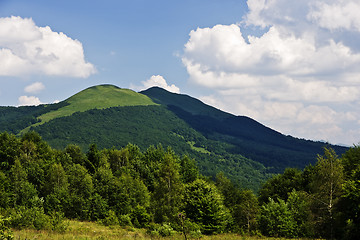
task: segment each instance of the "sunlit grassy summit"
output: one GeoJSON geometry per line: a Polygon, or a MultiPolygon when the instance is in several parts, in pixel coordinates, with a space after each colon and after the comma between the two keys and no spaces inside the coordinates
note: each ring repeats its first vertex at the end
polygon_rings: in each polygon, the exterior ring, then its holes
{"type": "Polygon", "coordinates": [[[112,107],[127,106],[140,106],[157,105],[150,98],[144,95],[138,93],[129,89],[124,89],[117,87],[113,85],[98,85],[86,89],[76,94],[65,100],[67,104],[66,106],[60,108],[55,111],[51,111],[38,117],[42,121],[37,124],[42,124],[56,118],[62,117],[69,116],[76,112],[84,112],[91,109],[104,109],[112,107]]]}

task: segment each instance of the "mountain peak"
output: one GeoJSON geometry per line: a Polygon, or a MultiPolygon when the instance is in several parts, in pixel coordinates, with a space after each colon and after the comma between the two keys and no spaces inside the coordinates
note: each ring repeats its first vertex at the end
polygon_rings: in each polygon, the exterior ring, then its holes
{"type": "Polygon", "coordinates": [[[108,84],[104,84],[102,85],[98,85],[87,88],[70,97],[62,102],[65,106],[60,108],[55,111],[51,111],[44,114],[38,117],[42,121],[35,125],[39,125],[49,121],[56,118],[62,117],[69,116],[76,112],[84,112],[88,110],[95,109],[104,109],[112,107],[129,106],[138,106],[157,105],[150,98],[146,96],[129,89],[120,88],[114,85],[108,84]]]}

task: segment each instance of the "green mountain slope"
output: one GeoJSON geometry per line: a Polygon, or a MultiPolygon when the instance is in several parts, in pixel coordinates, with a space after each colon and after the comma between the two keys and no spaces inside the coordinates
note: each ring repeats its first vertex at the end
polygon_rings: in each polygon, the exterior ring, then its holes
{"type": "Polygon", "coordinates": [[[149,98],[143,95],[128,89],[122,89],[112,85],[99,85],[84,90],[74,95],[66,100],[65,101],[68,105],[53,111],[48,112],[38,117],[42,121],[38,125],[42,124],[56,118],[60,117],[69,116],[76,112],[83,112],[92,109],[103,109],[111,107],[122,106],[140,106],[155,105],[155,103],[149,98]]]}
{"type": "MultiPolygon", "coordinates": [[[[317,155],[322,153],[324,147],[329,145],[322,142],[317,142],[286,136],[265,126],[254,120],[245,116],[236,116],[221,111],[205,104],[198,100],[186,95],[171,93],[158,87],[154,87],[141,92],[141,93],[150,97],[156,102],[166,105],[168,109],[186,122],[194,129],[203,134],[206,138],[211,140],[225,142],[235,147],[227,150],[235,154],[241,154],[248,158],[252,159],[263,164],[272,170],[269,171],[276,173],[281,172],[287,167],[294,167],[303,168],[311,163],[315,163],[317,155]]],[[[329,147],[333,147],[339,154],[345,152],[347,148],[333,145],[329,147]]]]}
{"type": "Polygon", "coordinates": [[[191,114],[196,115],[201,115],[208,116],[212,117],[216,119],[225,119],[233,115],[222,111],[211,106],[205,104],[199,100],[189,96],[180,94],[172,93],[158,87],[153,87],[143,91],[139,92],[151,98],[155,102],[163,105],[170,106],[174,106],[180,108],[185,111],[191,114]]]}
{"type": "MultiPolygon", "coordinates": [[[[229,114],[207,105],[196,99],[186,95],[170,93],[163,89],[154,87],[140,93],[110,85],[101,85],[86,89],[58,104],[51,104],[34,107],[0,107],[0,131],[6,131],[17,134],[30,130],[38,131],[50,145],[57,148],[63,148],[69,144],[79,144],[85,151],[91,143],[95,143],[101,148],[122,147],[130,143],[136,144],[144,150],[151,145],[161,144],[165,147],[172,147],[179,155],[186,154],[197,160],[201,171],[204,175],[213,176],[220,171],[240,185],[248,188],[257,189],[262,181],[266,179],[271,173],[280,173],[287,167],[295,167],[302,168],[316,161],[316,156],[323,152],[324,143],[304,140],[286,136],[267,127],[248,117],[229,114]]],[[[338,154],[342,154],[347,148],[336,146],[332,146],[338,154]]]]}
{"type": "Polygon", "coordinates": [[[267,176],[265,167],[261,164],[249,159],[245,158],[240,154],[232,154],[227,151],[234,146],[220,142],[206,139],[202,134],[194,130],[185,122],[179,118],[165,107],[160,105],[154,106],[134,106],[114,107],[101,110],[97,109],[93,109],[85,112],[78,112],[70,116],[58,118],[36,127],[31,128],[38,132],[51,146],[61,149],[70,144],[75,144],[79,145],[86,151],[90,143],[96,143],[99,148],[120,148],[130,143],[136,144],[143,150],[147,149],[151,144],[155,146],[159,144],[166,148],[171,147],[176,153],[181,155],[185,154],[197,160],[200,169],[203,174],[209,176],[215,176],[218,172],[222,171],[230,178],[241,186],[253,189],[258,189],[261,182],[265,180],[267,176]]]}

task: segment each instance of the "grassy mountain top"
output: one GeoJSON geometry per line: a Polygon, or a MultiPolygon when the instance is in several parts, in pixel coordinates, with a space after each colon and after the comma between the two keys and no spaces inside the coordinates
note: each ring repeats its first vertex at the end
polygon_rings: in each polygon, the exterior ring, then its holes
{"type": "Polygon", "coordinates": [[[122,89],[112,85],[99,85],[92,87],[88,88],[80,92],[65,100],[68,104],[67,106],[61,108],[56,111],[49,112],[39,117],[42,122],[46,122],[59,117],[69,116],[76,112],[83,112],[92,109],[105,109],[110,107],[127,106],[140,106],[155,105],[155,103],[148,97],[128,89],[122,89]]]}

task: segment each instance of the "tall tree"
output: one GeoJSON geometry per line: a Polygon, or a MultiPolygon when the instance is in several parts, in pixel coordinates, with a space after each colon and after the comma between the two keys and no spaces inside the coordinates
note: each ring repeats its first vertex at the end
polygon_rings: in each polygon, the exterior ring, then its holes
{"type": "Polygon", "coordinates": [[[185,189],[184,198],[184,205],[183,209],[189,219],[195,222],[200,225],[201,231],[206,234],[219,233],[224,231],[229,222],[230,215],[223,203],[223,199],[221,195],[213,184],[207,182],[201,179],[198,179],[186,185],[185,189]]]}
{"type": "Polygon", "coordinates": [[[325,148],[323,156],[318,156],[317,162],[314,168],[314,172],[312,181],[310,184],[311,192],[311,196],[313,200],[312,209],[315,214],[315,222],[317,227],[317,231],[324,237],[334,238],[334,226],[336,215],[337,217],[336,207],[342,193],[342,185],[344,180],[343,175],[343,167],[340,160],[333,149],[325,148]]]}
{"type": "Polygon", "coordinates": [[[177,215],[179,211],[182,201],[183,195],[183,191],[184,187],[181,181],[179,171],[179,166],[173,153],[169,151],[165,153],[164,158],[161,163],[159,171],[159,176],[158,180],[155,184],[154,191],[152,197],[153,208],[155,213],[155,221],[160,223],[170,221],[175,221],[177,215]]]}
{"type": "Polygon", "coordinates": [[[357,239],[360,235],[360,146],[354,146],[347,151],[342,157],[342,161],[344,168],[344,175],[345,179],[343,187],[343,198],[341,203],[344,214],[344,219],[346,223],[345,227],[345,238],[350,239],[357,239]]]}
{"type": "Polygon", "coordinates": [[[80,219],[85,220],[89,219],[91,199],[91,197],[94,191],[93,183],[91,175],[88,172],[84,167],[78,164],[74,164],[67,172],[69,185],[69,205],[66,206],[65,211],[66,215],[71,218],[76,218],[80,219]]]}
{"type": "Polygon", "coordinates": [[[45,207],[48,212],[55,211],[60,212],[58,211],[63,211],[65,205],[67,204],[69,192],[68,191],[69,186],[66,173],[61,164],[54,163],[50,167],[47,172],[46,178],[45,189],[45,207]]]}
{"type": "Polygon", "coordinates": [[[0,170],[3,170],[8,171],[14,163],[15,162],[15,158],[19,156],[20,141],[13,134],[9,134],[7,132],[0,134],[0,170]]]}

